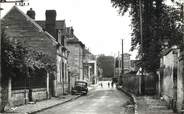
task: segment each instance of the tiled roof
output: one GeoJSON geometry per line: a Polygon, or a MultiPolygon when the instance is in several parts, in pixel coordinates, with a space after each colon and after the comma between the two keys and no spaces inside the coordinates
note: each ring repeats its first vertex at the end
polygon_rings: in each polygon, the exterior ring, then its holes
{"type": "Polygon", "coordinates": [[[54,47],[57,45],[55,38],[54,38],[48,33],[42,30],[42,26],[41,28],[35,21],[25,14],[15,6],[3,17],[2,21],[2,25],[5,29],[7,36],[18,39],[20,41],[26,46],[35,47],[33,48],[39,49],[47,53],[52,56],[55,52],[56,51],[54,47]]]}
{"type": "MultiPolygon", "coordinates": [[[[56,23],[56,29],[61,29],[59,30],[64,29],[66,28],[66,25],[65,20],[57,20],[56,23]]],[[[36,22],[43,28],[45,28],[45,21],[43,20],[37,20],[36,22]]]]}

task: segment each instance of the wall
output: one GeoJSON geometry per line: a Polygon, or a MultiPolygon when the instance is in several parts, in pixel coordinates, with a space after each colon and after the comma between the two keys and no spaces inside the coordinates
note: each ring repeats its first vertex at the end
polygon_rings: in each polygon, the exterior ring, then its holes
{"type": "Polygon", "coordinates": [[[28,101],[28,90],[13,90],[12,93],[12,97],[11,98],[13,105],[18,106],[19,105],[26,104],[28,101]]]}
{"type": "Polygon", "coordinates": [[[174,84],[173,79],[173,75],[174,61],[174,57],[172,53],[172,51],[170,51],[167,55],[163,56],[163,63],[164,67],[163,72],[163,85],[161,85],[163,91],[161,93],[165,100],[169,103],[171,99],[173,99],[174,96],[173,91],[174,91],[173,88],[174,84]]]}
{"type": "Polygon", "coordinates": [[[68,59],[68,63],[70,68],[71,74],[72,75],[77,76],[77,79],[80,79],[78,80],[82,79],[83,75],[83,57],[82,59],[83,52],[81,47],[80,44],[76,43],[71,43],[73,44],[67,44],[66,48],[67,46],[67,48],[70,52],[68,59]]]}
{"type": "Polygon", "coordinates": [[[184,78],[183,79],[184,69],[184,59],[182,54],[182,57],[179,58],[178,67],[178,72],[177,70],[178,75],[177,82],[177,110],[181,110],[183,106],[184,96],[184,87],[183,89],[184,85],[184,82],[183,84],[184,78]]]}
{"type": "Polygon", "coordinates": [[[33,89],[32,92],[32,97],[33,101],[38,101],[47,99],[47,92],[46,88],[36,88],[38,89],[33,89]]]}

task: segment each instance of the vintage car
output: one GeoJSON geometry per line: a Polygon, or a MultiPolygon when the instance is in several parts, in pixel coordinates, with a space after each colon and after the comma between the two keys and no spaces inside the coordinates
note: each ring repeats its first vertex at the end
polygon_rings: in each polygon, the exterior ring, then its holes
{"type": "Polygon", "coordinates": [[[72,95],[77,94],[83,95],[87,95],[88,91],[87,85],[88,87],[88,85],[86,81],[75,81],[75,85],[76,86],[72,87],[71,93],[72,95]]]}

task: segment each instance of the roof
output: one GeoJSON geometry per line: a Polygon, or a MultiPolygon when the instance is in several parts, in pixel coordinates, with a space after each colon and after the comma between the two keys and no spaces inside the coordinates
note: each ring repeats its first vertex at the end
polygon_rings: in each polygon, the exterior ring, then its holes
{"type": "MultiPolygon", "coordinates": [[[[64,29],[66,28],[66,25],[65,20],[57,20],[56,23],[56,29],[61,29],[59,30],[64,29]]],[[[43,28],[45,28],[45,21],[43,20],[37,20],[36,22],[43,28]]]]}
{"type": "Polygon", "coordinates": [[[53,47],[55,47],[57,44],[57,42],[54,37],[53,37],[47,32],[43,31],[41,26],[38,25],[35,21],[25,14],[19,9],[15,6],[13,6],[7,14],[3,17],[2,22],[2,26],[6,27],[5,28],[5,31],[8,36],[14,38],[19,39],[24,45],[37,48],[38,49],[43,50],[47,53],[50,53],[51,56],[54,52],[55,51],[53,47]],[[50,50],[53,49],[51,53],[47,50],[50,50]]]}
{"type": "Polygon", "coordinates": [[[85,47],[85,43],[84,45],[74,34],[74,37],[70,38],[67,39],[67,43],[73,44],[76,43],[80,44],[82,47],[85,47]]]}
{"type": "Polygon", "coordinates": [[[89,50],[85,48],[84,50],[84,54],[92,54],[89,50]]]}

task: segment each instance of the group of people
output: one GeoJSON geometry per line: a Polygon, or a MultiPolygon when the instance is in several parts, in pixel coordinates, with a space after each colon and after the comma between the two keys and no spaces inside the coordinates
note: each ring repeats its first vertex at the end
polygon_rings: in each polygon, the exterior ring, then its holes
{"type": "MultiPolygon", "coordinates": [[[[112,80],[111,85],[112,89],[114,86],[114,82],[112,80]]],[[[110,87],[110,82],[108,82],[108,87],[110,87]]],[[[101,87],[103,87],[103,83],[100,83],[101,87]]]]}

